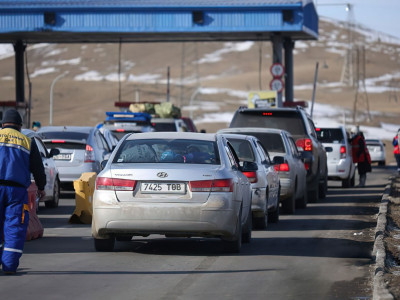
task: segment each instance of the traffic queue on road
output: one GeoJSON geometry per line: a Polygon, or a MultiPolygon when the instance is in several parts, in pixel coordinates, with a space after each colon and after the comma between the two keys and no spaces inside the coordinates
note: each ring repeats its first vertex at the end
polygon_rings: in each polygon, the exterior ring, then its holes
{"type": "MultiPolygon", "coordinates": [[[[236,111],[228,128],[212,133],[198,133],[191,118],[183,118],[179,115],[169,115],[158,118],[146,111],[138,111],[134,106],[134,111],[106,112],[105,121],[93,127],[65,126],[46,126],[39,129],[36,135],[50,151],[46,158],[54,160],[58,176],[54,189],[71,189],[73,181],[78,179],[83,172],[96,172],[97,176],[93,197],[92,233],[96,251],[113,251],[115,241],[128,241],[137,236],[146,237],[153,234],[161,234],[167,237],[201,237],[220,238],[222,246],[229,252],[240,252],[242,243],[250,243],[252,229],[262,230],[267,228],[267,223],[278,223],[280,213],[294,214],[297,209],[305,209],[309,202],[315,202],[326,197],[329,180],[341,180],[343,188],[355,186],[356,159],[354,159],[350,137],[343,126],[335,128],[316,128],[311,118],[302,107],[288,108],[253,108],[241,107],[236,111]]],[[[54,196],[46,202],[46,207],[57,207],[59,192],[53,192],[54,196]]]]}

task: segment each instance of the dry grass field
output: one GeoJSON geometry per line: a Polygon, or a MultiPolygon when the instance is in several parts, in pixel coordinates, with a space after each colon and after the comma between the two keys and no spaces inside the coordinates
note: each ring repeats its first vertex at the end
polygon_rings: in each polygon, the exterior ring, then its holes
{"type": "MultiPolygon", "coordinates": [[[[221,119],[211,123],[200,123],[206,113],[222,114],[226,112],[234,112],[237,107],[246,103],[246,92],[254,90],[267,89],[272,78],[269,68],[272,63],[272,51],[270,42],[225,43],[213,42],[193,43],[162,43],[122,44],[120,56],[118,44],[53,44],[27,45],[27,62],[29,77],[26,77],[26,94],[28,99],[28,81],[32,83],[32,107],[31,120],[40,121],[44,126],[49,124],[49,108],[50,88],[55,77],[68,70],[67,75],[54,84],[53,125],[94,125],[103,120],[105,111],[115,109],[114,101],[165,101],[167,90],[167,69],[170,68],[170,101],[181,107],[184,115],[189,116],[188,104],[198,86],[209,92],[198,93],[193,102],[197,106],[192,112],[193,117],[199,128],[212,132],[227,126],[226,120],[221,119]],[[120,84],[118,80],[119,68],[121,76],[120,84]]],[[[343,67],[345,63],[344,54],[348,48],[347,29],[343,24],[320,20],[319,40],[296,42],[294,61],[294,70],[295,98],[299,100],[310,100],[312,96],[312,88],[316,63],[319,62],[318,83],[316,93],[316,102],[353,110],[356,93],[354,87],[340,84],[343,67]]],[[[361,93],[357,107],[358,118],[355,123],[371,126],[380,126],[381,122],[399,124],[400,108],[399,96],[400,44],[389,44],[375,34],[355,32],[354,49],[365,49],[365,77],[369,93],[361,93]],[[368,105],[372,116],[372,120],[366,120],[368,105]]],[[[13,57],[0,60],[0,90],[1,100],[15,100],[14,76],[15,69],[13,57]]],[[[357,54],[353,50],[353,72],[357,75],[357,54]]],[[[353,122],[351,115],[346,122],[353,122]]],[[[387,150],[391,153],[390,144],[387,150]]]]}

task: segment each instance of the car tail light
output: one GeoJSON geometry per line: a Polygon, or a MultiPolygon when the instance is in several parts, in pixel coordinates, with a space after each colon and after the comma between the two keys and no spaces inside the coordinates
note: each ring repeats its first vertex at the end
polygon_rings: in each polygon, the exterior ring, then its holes
{"type": "Polygon", "coordinates": [[[250,183],[256,183],[258,181],[257,177],[257,173],[254,171],[251,171],[247,172],[243,172],[243,173],[248,179],[250,183]]]}
{"type": "Polygon", "coordinates": [[[306,162],[305,164],[304,162],[304,165],[307,172],[310,168],[310,163],[306,162]]]}
{"type": "Polygon", "coordinates": [[[136,181],[134,180],[119,179],[104,177],[97,177],[96,182],[96,190],[104,190],[125,191],[132,191],[134,190],[136,185],[136,181]]]}
{"type": "Polygon", "coordinates": [[[289,166],[287,162],[284,162],[286,163],[274,165],[274,169],[278,172],[289,172],[290,170],[289,166]]]}
{"type": "Polygon", "coordinates": [[[305,139],[298,139],[296,142],[296,146],[303,148],[304,151],[312,151],[313,146],[312,144],[312,140],[307,138],[305,139]]]}
{"type": "Polygon", "coordinates": [[[56,143],[54,144],[61,143],[65,143],[65,140],[51,140],[51,143],[56,143]]]}
{"type": "Polygon", "coordinates": [[[86,148],[84,156],[84,162],[87,163],[91,162],[95,162],[95,157],[93,148],[89,145],[86,145],[86,148]]]}
{"type": "Polygon", "coordinates": [[[189,182],[189,186],[191,191],[194,192],[233,192],[233,180],[231,179],[220,179],[216,180],[211,180],[191,181],[189,182]]]}
{"type": "Polygon", "coordinates": [[[340,158],[342,159],[346,158],[347,154],[346,156],[346,148],[345,146],[341,146],[340,151],[340,158]]]}
{"type": "Polygon", "coordinates": [[[119,129],[116,129],[117,132],[125,132],[125,129],[117,128],[119,129]]]}

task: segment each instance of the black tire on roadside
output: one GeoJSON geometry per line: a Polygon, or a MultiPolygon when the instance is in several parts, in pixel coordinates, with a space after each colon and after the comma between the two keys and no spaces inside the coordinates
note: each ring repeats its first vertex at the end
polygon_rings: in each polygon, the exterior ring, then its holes
{"type": "Polygon", "coordinates": [[[114,250],[115,240],[115,238],[100,239],[96,239],[96,237],[94,240],[95,250],[101,252],[110,252],[114,250]]]}

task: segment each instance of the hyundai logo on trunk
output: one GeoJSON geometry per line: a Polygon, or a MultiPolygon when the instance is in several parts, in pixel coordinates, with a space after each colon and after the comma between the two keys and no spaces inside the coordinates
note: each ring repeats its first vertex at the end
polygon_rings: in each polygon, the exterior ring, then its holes
{"type": "Polygon", "coordinates": [[[157,173],[157,176],[161,178],[165,178],[169,176],[168,175],[166,172],[161,172],[157,173]]]}

